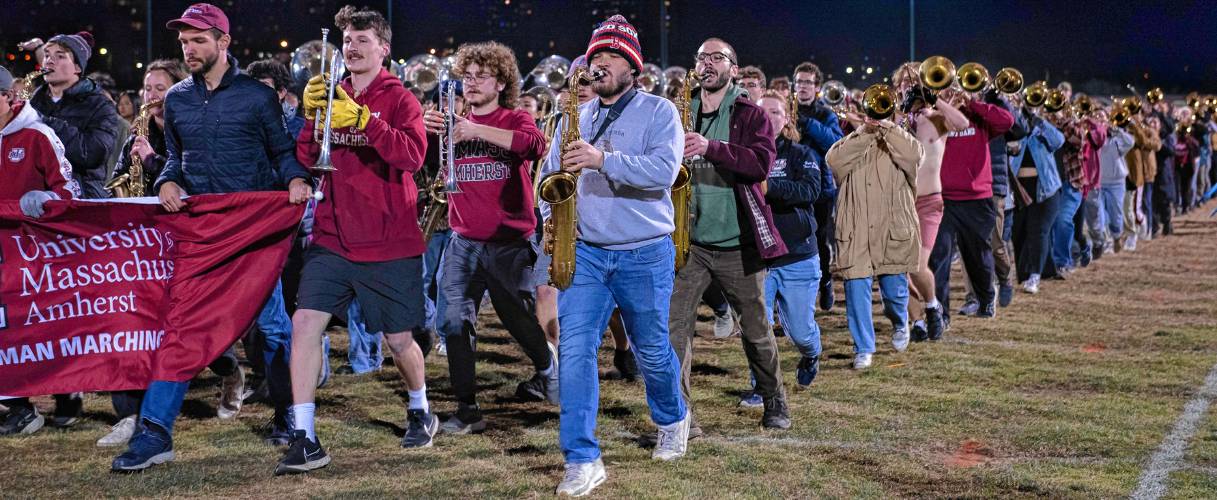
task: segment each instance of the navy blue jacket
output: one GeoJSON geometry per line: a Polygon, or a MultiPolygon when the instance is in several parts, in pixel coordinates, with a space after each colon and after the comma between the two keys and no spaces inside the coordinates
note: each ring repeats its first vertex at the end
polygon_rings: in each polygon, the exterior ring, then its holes
{"type": "Polygon", "coordinates": [[[844,137],[837,115],[832,109],[820,100],[816,100],[809,105],[799,104],[798,109],[797,127],[801,135],[800,143],[811,148],[822,158],[826,155],[831,146],[844,137]]]}
{"type": "Polygon", "coordinates": [[[995,90],[991,90],[983,97],[986,103],[997,105],[1002,107],[1014,117],[1014,122],[1010,129],[1002,136],[993,138],[989,144],[992,173],[992,189],[994,197],[1006,197],[1009,192],[1009,171],[1007,151],[1007,142],[1019,142],[1031,131],[1026,119],[1021,113],[1016,113],[1014,109],[1004,98],[999,96],[995,90]]]}
{"type": "Polygon", "coordinates": [[[188,194],[224,193],[283,189],[293,178],[311,179],[309,175],[295,158],[295,142],[286,129],[283,112],[275,91],[268,86],[240,72],[237,60],[230,55],[227,60],[230,68],[214,91],[209,91],[202,76],[193,76],[174,85],[166,95],[164,115],[167,161],[154,187],[155,194],[165,182],[175,182],[188,194]]]}
{"type": "Polygon", "coordinates": [[[104,93],[101,87],[89,79],[83,78],[64,92],[62,98],[57,102],[52,99],[48,86],[44,85],[38,88],[31,97],[30,103],[42,116],[42,121],[52,129],[64,145],[66,158],[72,165],[74,174],[82,187],[84,199],[110,198],[110,193],[105,187],[111,167],[107,161],[117,144],[121,123],[115,106],[104,93]]]}
{"type": "Polygon", "coordinates": [[[787,254],[771,262],[771,266],[778,266],[807,259],[818,254],[816,234],[817,225],[812,206],[821,196],[822,160],[815,150],[793,142],[780,135],[776,138],[777,154],[767,180],[766,200],[772,208],[775,224],[788,250],[787,254]]]}

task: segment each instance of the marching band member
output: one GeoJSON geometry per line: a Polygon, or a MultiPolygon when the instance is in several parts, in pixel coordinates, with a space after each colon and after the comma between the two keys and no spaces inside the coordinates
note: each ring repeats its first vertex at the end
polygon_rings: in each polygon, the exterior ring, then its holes
{"type": "MultiPolygon", "coordinates": [[[[517,396],[532,400],[558,402],[558,375],[552,352],[537,317],[533,264],[539,251],[530,239],[536,227],[530,165],[542,156],[546,144],[531,115],[516,108],[520,93],[518,67],[513,51],[500,43],[491,42],[463,45],[457,52],[453,70],[461,77],[466,106],[470,111],[467,117],[454,117],[453,130],[455,172],[440,175],[456,175],[455,184],[459,192],[448,194],[449,221],[454,231],[445,250],[438,289],[437,314],[438,330],[445,339],[452,388],[459,408],[441,427],[446,434],[466,434],[484,431],[486,424],[476,400],[476,325],[479,306],[486,291],[505,327],[529,357],[537,373],[517,386],[517,396]]],[[[445,115],[431,109],[424,116],[428,130],[438,134],[444,130],[445,115]]]]}
{"type": "MultiPolygon", "coordinates": [[[[439,424],[427,401],[423,359],[430,343],[421,328],[424,318],[421,275],[423,246],[414,199],[413,173],[423,166],[426,144],[419,102],[381,65],[389,53],[392,33],[389,24],[379,12],[347,5],[335,15],[335,24],[342,32],[343,59],[350,74],[334,91],[330,157],[334,168],[323,181],[324,200],[317,206],[313,242],[305,253],[291,345],[292,435],[290,448],[274,470],[276,475],[307,472],[325,466],[330,461],[315,432],[315,385],[323,362],[322,335],[332,315],[345,316],[352,300],[357,300],[368,332],[383,332],[409,397],[402,447],[429,447],[439,424]]],[[[325,75],[315,75],[305,89],[304,106],[307,121],[297,140],[296,156],[304,165],[313,165],[322,153],[312,118],[327,111],[325,75]]]]}
{"type": "MultiPolygon", "coordinates": [[[[773,222],[771,210],[764,197],[763,188],[776,152],[770,121],[732,80],[738,71],[735,49],[721,39],[710,38],[701,45],[696,55],[696,71],[701,79],[701,88],[690,104],[696,130],[685,133],[684,158],[693,158],[692,171],[694,218],[690,233],[691,247],[686,265],[677,273],[672,296],[670,334],[682,367],[682,394],[691,402],[692,345],[698,302],[711,283],[720,284],[732,309],[739,314],[744,349],[764,407],[762,425],[767,428],[789,429],[790,424],[777,353],[776,340],[765,317],[764,288],[766,260],[781,257],[788,251],[773,222]]],[[[700,429],[693,423],[691,434],[700,435],[700,429]]]]}
{"type": "MultiPolygon", "coordinates": [[[[176,31],[191,77],[172,87],[165,97],[164,115],[167,161],[153,188],[159,195],[161,205],[168,212],[178,212],[190,202],[181,198],[186,193],[193,194],[272,190],[277,186],[288,185],[290,203],[304,203],[312,195],[306,173],[292,155],[292,142],[284,127],[281,110],[274,92],[262,83],[240,73],[236,59],[227,53],[231,41],[228,19],[220,9],[208,4],[194,4],[186,9],[181,18],[169,21],[166,27],[176,31]],[[204,109],[217,119],[204,119],[204,109]],[[262,153],[250,156],[250,150],[262,153]]],[[[154,380],[150,384],[141,405],[139,430],[130,440],[127,451],[113,460],[112,471],[136,471],[173,460],[172,429],[190,382],[154,380]]],[[[282,298],[268,300],[267,308],[282,303],[282,298]]]]}
{"type": "MultiPolygon", "coordinates": [[[[559,442],[565,457],[565,475],[556,493],[574,496],[586,495],[606,480],[599,443],[595,437],[599,398],[597,352],[614,306],[618,308],[642,375],[653,422],[660,428],[652,459],[672,460],[685,455],[689,426],[688,409],[680,393],[680,366],[668,338],[668,318],[675,254],[669,234],[675,229],[670,191],[679,167],[682,148],[681,125],[674,106],[665,99],[635,89],[635,76],[642,71],[642,54],[636,30],[623,16],[613,16],[595,28],[586,53],[591,68],[604,73],[591,84],[598,98],[579,106],[579,129],[583,136],[560,151],[561,133],[569,124],[560,122],[545,164],[546,173],[562,170],[580,175],[577,185],[578,241],[575,252],[575,270],[570,287],[560,292],[558,306],[561,335],[559,350],[561,365],[559,442]]],[[[542,202],[543,216],[550,218],[550,206],[542,202]]]]}
{"type": "MultiPolygon", "coordinates": [[[[795,67],[793,88],[798,104],[797,125],[802,139],[801,143],[815,150],[821,157],[825,157],[830,147],[844,136],[838,116],[818,96],[819,88],[823,81],[823,73],[814,63],[804,62],[795,67]]],[[[816,203],[817,237],[821,268],[821,276],[819,298],[820,309],[826,311],[831,309],[835,301],[832,280],[831,264],[834,257],[833,240],[833,230],[834,218],[832,214],[835,198],[829,197],[816,203]]],[[[832,178],[831,165],[825,164],[822,169],[827,178],[832,178]]],[[[835,189],[827,189],[828,194],[835,194],[835,189]]]]}
{"type": "MultiPolygon", "coordinates": [[[[1014,214],[1013,239],[1018,280],[1022,285],[1024,291],[1030,294],[1038,293],[1041,274],[1048,259],[1051,227],[1059,211],[1061,178],[1053,154],[1065,141],[1063,134],[1051,123],[1040,115],[1038,111],[1025,106],[1022,111],[1030,128],[1029,134],[1020,141],[1017,153],[1010,158],[1012,168],[1016,170],[1017,180],[1031,199],[1029,204],[1016,199],[1020,203],[1014,214]]],[[[976,287],[977,292],[982,292],[981,287],[976,287]]]]}

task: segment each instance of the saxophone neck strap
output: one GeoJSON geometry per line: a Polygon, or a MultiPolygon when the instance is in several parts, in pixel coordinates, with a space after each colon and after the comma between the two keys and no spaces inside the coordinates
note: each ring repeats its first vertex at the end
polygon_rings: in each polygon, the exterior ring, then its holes
{"type": "Polygon", "coordinates": [[[631,88],[614,103],[609,110],[607,116],[592,139],[588,143],[594,145],[597,141],[605,132],[612,122],[619,118],[626,107],[636,95],[638,91],[636,88],[631,88]]]}

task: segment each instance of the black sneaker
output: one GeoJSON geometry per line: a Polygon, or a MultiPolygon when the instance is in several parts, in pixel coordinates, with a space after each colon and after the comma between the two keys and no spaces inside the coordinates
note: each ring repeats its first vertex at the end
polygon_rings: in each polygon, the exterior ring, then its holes
{"type": "Polygon", "coordinates": [[[292,430],[289,419],[285,417],[281,417],[277,410],[276,413],[267,427],[267,432],[264,441],[266,444],[277,447],[285,447],[290,446],[292,437],[292,430]]]}
{"type": "Polygon", "coordinates": [[[632,382],[638,378],[639,373],[635,357],[632,350],[627,349],[625,350],[614,350],[614,356],[613,363],[621,380],[632,382]]]}
{"type": "Polygon", "coordinates": [[[551,370],[552,374],[548,376],[538,372],[530,379],[519,384],[516,393],[518,397],[526,401],[548,401],[557,405],[558,399],[558,387],[556,370],[551,370]]]}
{"type": "Polygon", "coordinates": [[[936,307],[931,308],[927,307],[925,310],[925,315],[927,338],[931,341],[937,341],[941,339],[945,331],[945,323],[941,303],[936,307]]]}
{"type": "Polygon", "coordinates": [[[407,430],[401,442],[402,448],[414,448],[431,447],[433,443],[433,438],[439,428],[439,419],[432,414],[419,409],[411,409],[407,411],[407,430]]]}
{"type": "Polygon", "coordinates": [[[172,437],[166,429],[144,418],[133,437],[129,440],[127,450],[112,461],[111,471],[124,473],[141,471],[153,466],[162,464],[172,461],[175,457],[172,445],[172,437]]]}
{"type": "Polygon", "coordinates": [[[330,463],[330,458],[318,442],[308,439],[304,430],[294,430],[292,434],[290,448],[274,470],[274,475],[295,474],[304,473],[324,467],[330,463]]]}
{"type": "Polygon", "coordinates": [[[479,408],[476,404],[470,405],[459,403],[457,412],[441,425],[440,430],[446,434],[473,434],[483,432],[486,428],[486,423],[482,416],[479,408]]]}
{"type": "Polygon", "coordinates": [[[832,282],[831,280],[822,280],[819,296],[819,301],[820,311],[828,311],[832,309],[835,303],[832,282]]]}
{"type": "Polygon", "coordinates": [[[913,342],[923,342],[928,340],[928,333],[923,319],[913,322],[911,329],[910,340],[913,342]]]}
{"type": "Polygon", "coordinates": [[[789,429],[791,426],[787,405],[784,396],[779,395],[764,400],[764,411],[761,423],[764,428],[775,429],[789,429]]]}
{"type": "Polygon", "coordinates": [[[976,315],[977,318],[986,319],[990,319],[995,318],[996,314],[997,303],[990,303],[985,305],[981,306],[976,315]]]}
{"type": "Polygon", "coordinates": [[[41,429],[45,423],[45,417],[40,414],[37,409],[32,407],[21,407],[11,408],[0,427],[0,435],[4,436],[22,434],[31,434],[41,429]]]}
{"type": "Polygon", "coordinates": [[[819,356],[803,356],[796,368],[796,379],[799,387],[804,389],[809,388],[817,376],[819,368],[819,356]]]}
{"type": "Polygon", "coordinates": [[[69,427],[77,423],[82,415],[83,405],[83,393],[78,392],[55,397],[56,403],[56,407],[51,419],[50,425],[57,428],[64,428],[69,427]]]}

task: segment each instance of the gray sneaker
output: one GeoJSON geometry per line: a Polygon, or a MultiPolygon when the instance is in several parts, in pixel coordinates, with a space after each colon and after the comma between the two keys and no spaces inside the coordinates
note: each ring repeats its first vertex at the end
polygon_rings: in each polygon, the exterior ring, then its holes
{"type": "Polygon", "coordinates": [[[657,442],[652,454],[652,460],[671,461],[686,455],[690,424],[689,414],[686,410],[684,418],[677,422],[666,426],[662,426],[658,428],[657,442]]]}
{"type": "Polygon", "coordinates": [[[726,338],[741,335],[740,331],[736,326],[733,310],[728,306],[727,312],[721,316],[716,316],[714,328],[714,334],[715,338],[726,338]]]}
{"type": "Polygon", "coordinates": [[[604,483],[607,478],[602,459],[598,459],[593,462],[580,464],[573,464],[569,463],[565,465],[565,476],[557,488],[556,495],[560,496],[565,495],[573,497],[578,497],[587,495],[598,486],[604,483]]]}
{"type": "Polygon", "coordinates": [[[481,414],[477,405],[468,405],[462,404],[458,407],[458,411],[440,426],[440,431],[445,434],[454,434],[458,435],[471,434],[483,432],[486,428],[486,423],[481,414]]]}

